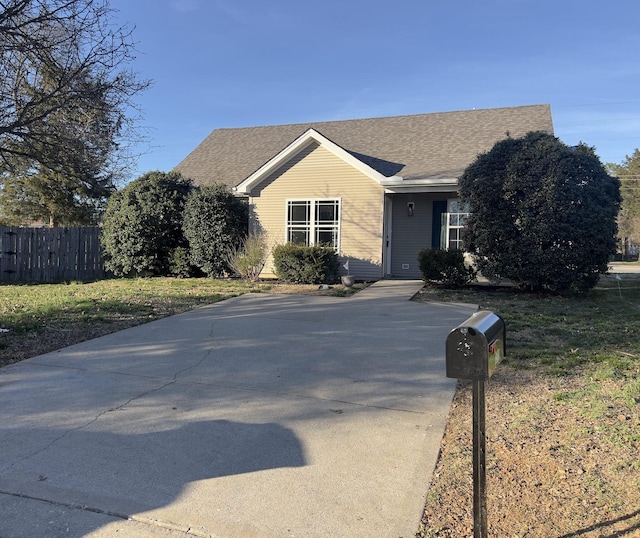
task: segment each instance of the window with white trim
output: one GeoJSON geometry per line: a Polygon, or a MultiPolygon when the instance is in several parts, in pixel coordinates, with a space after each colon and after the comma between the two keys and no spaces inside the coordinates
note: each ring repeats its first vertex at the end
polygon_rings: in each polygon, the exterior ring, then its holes
{"type": "Polygon", "coordinates": [[[308,200],[291,200],[287,201],[286,241],[297,244],[312,245],[320,243],[332,245],[334,249],[339,250],[340,222],[340,199],[310,199],[308,200]]]}
{"type": "Polygon", "coordinates": [[[466,223],[466,220],[469,213],[468,208],[464,206],[457,200],[453,199],[448,200],[448,211],[446,215],[447,220],[446,233],[446,249],[458,249],[463,250],[462,231],[466,223]]]}

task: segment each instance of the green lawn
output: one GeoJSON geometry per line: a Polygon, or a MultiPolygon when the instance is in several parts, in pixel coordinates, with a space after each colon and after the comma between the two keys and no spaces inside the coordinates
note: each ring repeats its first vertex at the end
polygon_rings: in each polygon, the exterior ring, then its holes
{"type": "Polygon", "coordinates": [[[0,285],[0,328],[10,330],[0,334],[0,365],[19,360],[89,338],[191,309],[204,304],[209,304],[244,293],[266,291],[271,286],[232,280],[155,278],[116,279],[87,283],[76,282],[57,284],[36,284],[0,285]]]}
{"type": "Polygon", "coordinates": [[[570,297],[539,295],[517,291],[510,288],[478,287],[457,291],[430,288],[425,295],[434,300],[458,301],[479,304],[482,309],[492,310],[502,316],[507,326],[507,358],[512,366],[526,368],[543,366],[545,371],[558,374],[569,373],[577,365],[596,364],[612,368],[637,368],[640,355],[640,274],[622,275],[620,281],[611,276],[605,276],[595,288],[586,294],[570,297]]]}

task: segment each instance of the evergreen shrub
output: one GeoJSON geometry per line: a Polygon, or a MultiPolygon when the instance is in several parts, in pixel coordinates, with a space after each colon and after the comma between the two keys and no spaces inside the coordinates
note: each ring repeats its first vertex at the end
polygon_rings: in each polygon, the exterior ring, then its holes
{"type": "Polygon", "coordinates": [[[466,266],[463,251],[455,249],[448,250],[438,249],[421,249],[418,254],[418,258],[419,266],[425,281],[438,283],[448,287],[461,287],[466,285],[476,279],[476,271],[471,267],[466,266]]]}
{"type": "Polygon", "coordinates": [[[273,253],[273,259],[276,276],[286,282],[304,284],[330,284],[338,281],[339,263],[337,254],[332,246],[322,244],[310,246],[288,243],[275,246],[273,253]]]}

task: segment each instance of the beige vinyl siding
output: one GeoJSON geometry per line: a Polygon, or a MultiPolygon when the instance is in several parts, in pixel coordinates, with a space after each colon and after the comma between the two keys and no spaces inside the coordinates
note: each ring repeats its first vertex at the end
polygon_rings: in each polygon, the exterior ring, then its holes
{"type": "MultiPolygon", "coordinates": [[[[382,277],[383,189],[377,183],[318,144],[313,143],[255,187],[251,192],[250,201],[252,216],[252,229],[266,232],[270,247],[286,242],[286,200],[331,199],[340,199],[340,261],[350,259],[350,271],[357,279],[374,280],[382,277]]],[[[262,276],[269,276],[273,274],[272,260],[268,259],[262,276]]]]}
{"type": "Polygon", "coordinates": [[[422,278],[417,259],[418,250],[425,248],[431,248],[432,230],[433,204],[434,200],[445,200],[456,197],[455,193],[414,193],[410,194],[393,194],[392,220],[391,275],[396,278],[405,278],[418,279],[422,278]],[[407,205],[410,201],[414,203],[414,216],[408,216],[407,205]]]}

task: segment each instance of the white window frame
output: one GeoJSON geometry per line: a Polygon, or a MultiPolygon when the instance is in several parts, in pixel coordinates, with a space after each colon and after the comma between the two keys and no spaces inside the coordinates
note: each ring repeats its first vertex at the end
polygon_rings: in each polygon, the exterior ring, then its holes
{"type": "Polygon", "coordinates": [[[293,231],[303,231],[307,234],[305,244],[309,246],[315,245],[318,241],[318,234],[322,231],[332,230],[335,241],[334,247],[337,252],[340,250],[341,236],[342,204],[341,198],[292,198],[286,200],[285,207],[285,242],[291,242],[293,231]],[[334,214],[337,209],[337,218],[332,221],[319,221],[317,213],[318,207],[323,204],[334,206],[334,214]],[[289,220],[290,208],[294,205],[304,205],[307,209],[307,219],[293,223],[289,220]]]}
{"type": "Polygon", "coordinates": [[[445,248],[448,250],[453,248],[457,249],[464,250],[463,243],[460,234],[466,223],[466,219],[469,214],[467,208],[461,206],[459,199],[449,199],[447,202],[446,225],[446,237],[445,248]],[[455,230],[455,234],[450,233],[455,230]]]}

